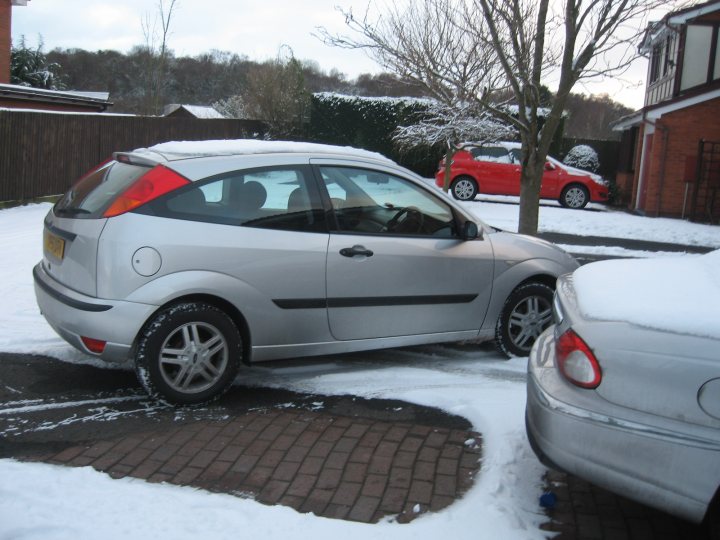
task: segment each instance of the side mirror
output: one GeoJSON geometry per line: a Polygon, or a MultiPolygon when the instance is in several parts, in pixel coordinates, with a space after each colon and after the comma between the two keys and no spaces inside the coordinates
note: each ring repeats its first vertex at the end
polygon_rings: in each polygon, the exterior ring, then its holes
{"type": "Polygon", "coordinates": [[[552,163],[548,162],[546,162],[544,167],[546,171],[551,171],[555,169],[555,167],[552,163]]]}
{"type": "Polygon", "coordinates": [[[471,221],[466,221],[463,227],[462,236],[463,240],[473,240],[479,237],[479,230],[478,226],[475,222],[471,221]]]}

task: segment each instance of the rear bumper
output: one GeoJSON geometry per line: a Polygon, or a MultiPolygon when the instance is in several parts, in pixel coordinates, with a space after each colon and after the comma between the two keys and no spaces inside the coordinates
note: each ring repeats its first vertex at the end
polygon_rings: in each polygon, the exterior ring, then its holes
{"type": "Polygon", "coordinates": [[[52,328],[67,342],[82,352],[110,362],[124,362],[128,358],[135,339],[144,323],[158,307],[153,305],[93,298],[77,292],[62,285],[49,276],[40,262],[33,270],[37,303],[43,315],[52,328]],[[87,349],[81,340],[81,336],[108,342],[102,354],[93,353],[87,349]]]}
{"type": "Polygon", "coordinates": [[[650,421],[647,414],[619,407],[604,400],[593,391],[576,388],[565,381],[554,366],[554,342],[552,328],[537,340],[530,357],[527,387],[526,430],[534,451],[546,465],[571,473],[616,493],[695,522],[701,522],[717,488],[716,480],[720,471],[720,442],[670,430],[650,421]]]}

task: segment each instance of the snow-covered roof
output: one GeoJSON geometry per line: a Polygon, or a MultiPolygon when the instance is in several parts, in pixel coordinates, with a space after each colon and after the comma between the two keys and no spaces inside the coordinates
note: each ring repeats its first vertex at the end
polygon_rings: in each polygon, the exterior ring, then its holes
{"type": "Polygon", "coordinates": [[[639,125],[642,121],[643,115],[642,111],[637,111],[625,116],[615,121],[610,123],[612,131],[624,131],[628,129],[639,125]]]}
{"type": "Polygon", "coordinates": [[[50,90],[21,85],[7,84],[0,84],[0,94],[29,97],[39,99],[44,99],[48,101],[63,101],[70,102],[87,103],[95,105],[113,105],[108,101],[109,97],[109,92],[91,92],[72,90],[50,90]]]}
{"type": "Polygon", "coordinates": [[[152,154],[159,155],[168,160],[179,159],[190,157],[259,154],[292,153],[301,153],[327,155],[340,155],[393,163],[393,162],[381,154],[351,147],[344,147],[312,143],[284,141],[265,141],[250,139],[238,139],[236,140],[178,141],[168,142],[155,145],[149,148],[137,149],[132,152],[138,154],[152,154]]]}
{"type": "Polygon", "coordinates": [[[86,92],[78,90],[49,90],[16,84],[0,84],[0,96],[4,97],[16,102],[41,103],[48,103],[68,105],[76,107],[92,108],[96,110],[103,111],[113,104],[109,100],[110,94],[107,92],[86,92]]]}
{"type": "Polygon", "coordinates": [[[224,119],[225,117],[219,112],[211,106],[206,106],[182,104],[169,104],[164,107],[163,116],[167,116],[182,108],[195,117],[201,119],[224,119]]]}

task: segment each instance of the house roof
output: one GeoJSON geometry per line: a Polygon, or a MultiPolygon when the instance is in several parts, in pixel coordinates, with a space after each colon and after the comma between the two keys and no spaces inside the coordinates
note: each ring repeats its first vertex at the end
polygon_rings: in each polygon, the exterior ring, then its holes
{"type": "Polygon", "coordinates": [[[19,85],[5,84],[0,84],[0,98],[8,98],[20,101],[47,103],[95,108],[102,111],[113,104],[109,100],[109,92],[62,91],[42,89],[19,85]]]}
{"type": "Polygon", "coordinates": [[[656,42],[664,37],[669,32],[675,32],[671,25],[679,25],[686,24],[699,17],[715,12],[720,12],[720,0],[711,0],[705,3],[668,13],[662,20],[649,23],[644,35],[642,42],[639,47],[640,53],[648,53],[656,42]]]}
{"type": "Polygon", "coordinates": [[[691,20],[715,11],[720,11],[720,0],[712,0],[706,3],[679,10],[671,13],[666,16],[667,22],[670,24],[684,24],[691,20]]]}
{"type": "Polygon", "coordinates": [[[226,118],[222,114],[212,107],[208,106],[203,106],[183,104],[169,104],[164,107],[163,116],[167,116],[175,112],[180,109],[183,109],[197,118],[204,119],[222,119],[226,118]]]}

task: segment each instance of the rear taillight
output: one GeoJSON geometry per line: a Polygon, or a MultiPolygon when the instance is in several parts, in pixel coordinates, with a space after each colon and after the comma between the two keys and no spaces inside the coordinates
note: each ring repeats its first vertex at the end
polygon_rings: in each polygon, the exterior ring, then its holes
{"type": "Polygon", "coordinates": [[[573,331],[569,329],[556,339],[556,363],[561,372],[569,382],[580,387],[591,389],[595,388],[600,384],[602,377],[600,367],[593,353],[584,341],[573,331]]]}
{"type": "Polygon", "coordinates": [[[102,354],[105,348],[107,342],[102,340],[81,336],[81,340],[85,346],[90,352],[98,354],[102,354]]]}
{"type": "Polygon", "coordinates": [[[110,207],[103,213],[104,217],[113,217],[130,211],[165,194],[191,182],[177,173],[166,167],[159,165],[150,170],[139,178],[114,200],[110,207]]]}

